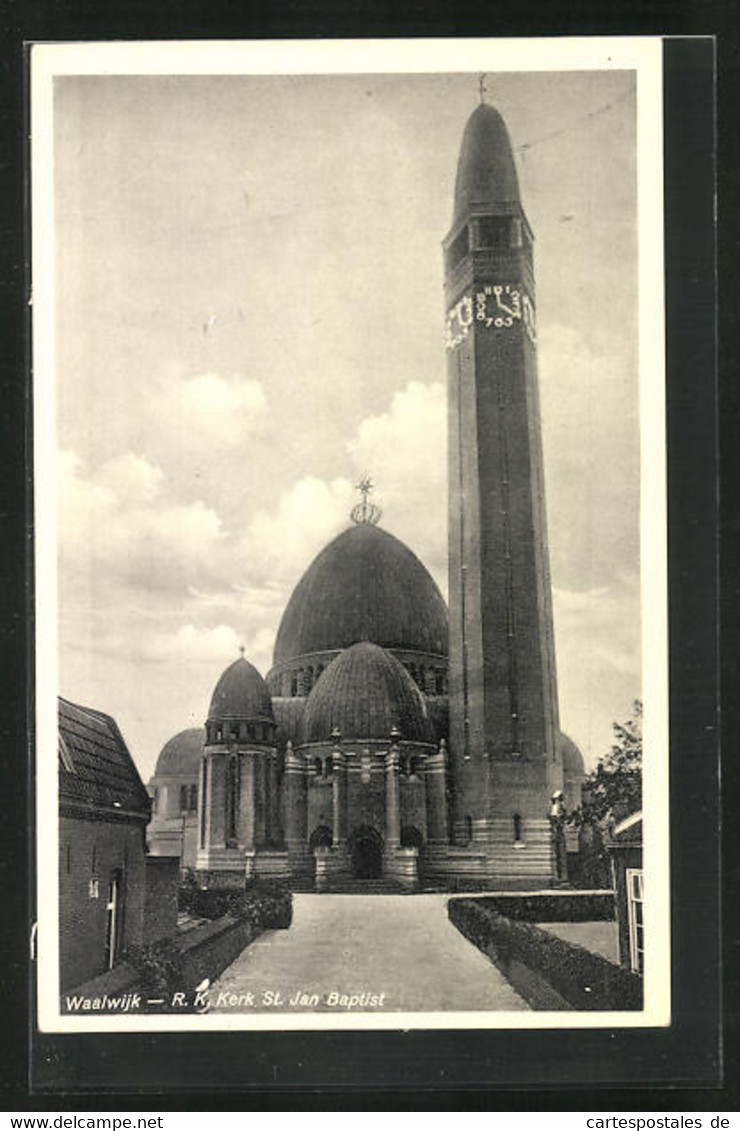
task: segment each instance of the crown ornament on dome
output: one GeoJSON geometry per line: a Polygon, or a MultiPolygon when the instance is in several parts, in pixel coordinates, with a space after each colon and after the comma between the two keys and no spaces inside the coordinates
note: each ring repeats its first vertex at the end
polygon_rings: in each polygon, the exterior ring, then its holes
{"type": "Polygon", "coordinates": [[[369,501],[369,496],[374,489],[375,485],[368,475],[365,475],[355,487],[362,494],[362,501],[354,506],[350,514],[351,520],[358,525],[376,525],[382,515],[382,508],[378,505],[369,501]]]}

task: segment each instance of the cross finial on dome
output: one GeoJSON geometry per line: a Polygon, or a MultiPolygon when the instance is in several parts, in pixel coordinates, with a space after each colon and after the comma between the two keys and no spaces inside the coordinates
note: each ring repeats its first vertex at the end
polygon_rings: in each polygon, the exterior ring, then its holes
{"type": "Polygon", "coordinates": [[[485,85],[485,81],[487,77],[487,73],[482,73],[479,77],[479,87],[480,103],[484,104],[486,100],[485,97],[487,90],[485,85]]]}
{"type": "Polygon", "coordinates": [[[362,502],[356,505],[351,512],[351,520],[358,525],[365,524],[376,525],[382,514],[382,509],[376,504],[369,502],[368,496],[374,491],[375,485],[370,477],[366,473],[355,487],[362,494],[362,502]]]}
{"type": "Polygon", "coordinates": [[[241,658],[244,658],[245,654],[245,647],[243,644],[239,646],[239,650],[241,658]]]}

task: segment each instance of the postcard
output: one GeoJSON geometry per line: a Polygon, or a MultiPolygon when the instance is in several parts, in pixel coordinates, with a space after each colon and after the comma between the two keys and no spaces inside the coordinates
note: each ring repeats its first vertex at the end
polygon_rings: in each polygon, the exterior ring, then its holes
{"type": "Polygon", "coordinates": [[[43,1032],[340,1029],[659,1027],[671,1023],[670,967],[661,43],[659,38],[41,44],[32,48],[33,374],[37,614],[38,1022],[43,1032]]]}

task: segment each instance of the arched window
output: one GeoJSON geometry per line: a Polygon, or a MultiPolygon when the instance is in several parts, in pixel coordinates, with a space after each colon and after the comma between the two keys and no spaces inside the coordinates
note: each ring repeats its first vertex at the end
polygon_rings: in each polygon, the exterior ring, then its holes
{"type": "Polygon", "coordinates": [[[201,810],[200,841],[200,847],[204,849],[206,838],[207,806],[208,799],[207,794],[207,764],[205,758],[201,764],[201,795],[202,799],[201,810]]]}
{"type": "Polygon", "coordinates": [[[238,756],[232,756],[229,760],[227,771],[226,806],[226,836],[227,846],[231,847],[235,845],[237,840],[237,820],[239,804],[239,780],[238,775],[239,771],[238,756]]]}
{"type": "Polygon", "coordinates": [[[513,825],[514,839],[515,843],[521,843],[523,839],[522,832],[523,834],[523,823],[521,815],[516,812],[513,816],[513,825]]]}

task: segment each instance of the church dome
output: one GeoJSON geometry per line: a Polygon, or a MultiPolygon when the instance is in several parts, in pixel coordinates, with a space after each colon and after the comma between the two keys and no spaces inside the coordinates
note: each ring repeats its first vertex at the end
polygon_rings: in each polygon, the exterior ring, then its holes
{"type": "Polygon", "coordinates": [[[564,773],[567,778],[585,777],[585,768],[583,756],[573,740],[561,731],[559,745],[563,765],[564,773]]]}
{"type": "Polygon", "coordinates": [[[238,719],[250,720],[259,719],[273,721],[273,713],[270,695],[264,680],[255,667],[242,656],[228,667],[221,676],[212,695],[208,716],[209,722],[238,719]]]}
{"type": "Polygon", "coordinates": [[[424,698],[408,672],[393,655],[375,644],[363,642],[350,647],[331,662],[316,684],[306,702],[302,730],[304,742],[328,741],[334,728],[338,728],[344,740],[387,739],[395,726],[399,730],[401,741],[433,742],[433,735],[424,698]]]}
{"type": "Polygon", "coordinates": [[[399,539],[370,523],[361,523],[342,532],[315,558],[295,588],[281,620],[274,652],[274,665],[278,665],[307,654],[347,648],[361,641],[368,641],[386,648],[448,656],[448,626],[446,605],[437,585],[421,561],[399,539]]]}
{"type": "Polygon", "coordinates": [[[155,770],[154,777],[171,776],[197,778],[204,745],[205,733],[203,727],[197,727],[184,730],[176,734],[166,742],[159,755],[155,770]]]}

